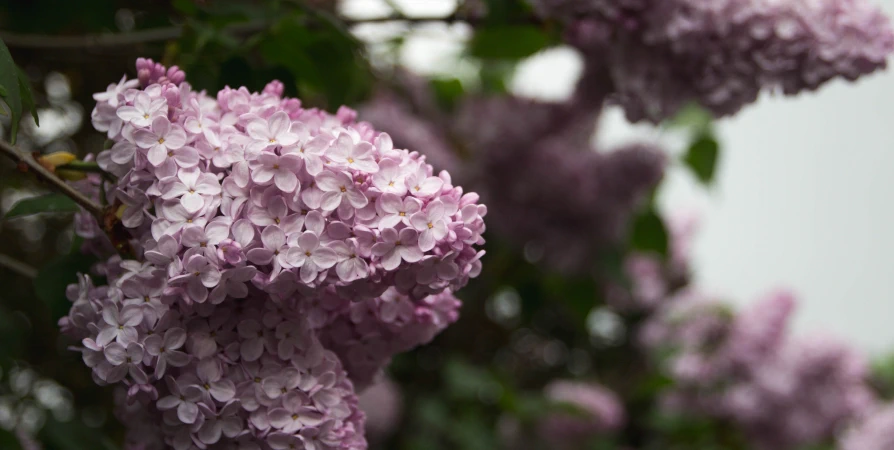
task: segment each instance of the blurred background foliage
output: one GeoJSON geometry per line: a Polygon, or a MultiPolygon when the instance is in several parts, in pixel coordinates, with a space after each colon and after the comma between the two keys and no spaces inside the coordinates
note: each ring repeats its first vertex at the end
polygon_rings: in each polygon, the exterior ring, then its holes
{"type": "MultiPolygon", "coordinates": [[[[473,28],[462,57],[475,70],[427,80],[439,108],[447,114],[467,95],[503,95],[517,62],[561,42],[559,24],[537,21],[524,1],[493,0],[462,2],[449,14],[428,18],[408,18],[393,10],[370,19],[344,18],[334,1],[175,0],[168,2],[137,0],[7,0],[0,8],[0,34],[33,90],[40,127],[25,117],[17,143],[22,149],[45,153],[68,150],[83,158],[104,148],[104,137],[89,125],[92,96],[125,73],[134,76],[134,59],[146,56],[184,69],[192,86],[212,92],[226,86],[245,86],[257,92],[272,78],[284,81],[287,95],[334,112],[341,104],[360,105],[378,90],[402,90],[396,56],[406,37],[399,32],[382,42],[364,42],[354,32],[358,26],[400,24],[405,31],[429,22],[463,23],[473,28]]],[[[388,374],[400,386],[403,413],[395,432],[378,440],[376,448],[405,450],[490,449],[505,447],[504,436],[513,429],[524,431],[554,407],[541,396],[543,386],[556,378],[591,379],[612,387],[623,399],[629,420],[621,432],[585,444],[591,450],[620,448],[617,443],[651,449],[745,449],[735,431],[721,423],[663,417],[655,413],[654,398],[670,381],[631,347],[641,316],[615,313],[605,302],[606,273],[612,283],[627,285],[620,265],[631,251],[667,258],[670,238],[665,222],[646,198],[627,227],[626,240],[598,255],[600,276],[563,274],[537,264],[536,251],[511,246],[490,232],[483,274],[457,295],[464,301],[461,320],[428,345],[397,357],[388,374]]],[[[63,204],[50,213],[31,214],[13,209],[17,203],[49,192],[5,160],[0,165],[0,259],[0,333],[0,449],[22,448],[17,430],[24,429],[48,450],[89,450],[118,448],[122,429],[110,415],[110,390],[97,387],[65,339],[60,337],[55,322],[69,310],[64,288],[90,267],[73,236],[70,205],[63,204]]],[[[708,189],[721,153],[707,115],[692,107],[667,126],[682,129],[692,143],[677,163],[688,165],[708,189]]],[[[894,362],[878,363],[879,390],[894,397],[894,362]]],[[[43,198],[36,206],[46,209],[53,198],[43,198]]],[[[11,117],[5,115],[7,137],[11,117]]]]}

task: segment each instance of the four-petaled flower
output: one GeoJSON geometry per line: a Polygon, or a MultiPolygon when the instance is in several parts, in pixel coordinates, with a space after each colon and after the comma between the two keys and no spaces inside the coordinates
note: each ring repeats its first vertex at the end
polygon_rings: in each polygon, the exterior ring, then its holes
{"type": "Polygon", "coordinates": [[[368,204],[368,199],[355,184],[349,175],[340,171],[334,173],[330,171],[323,171],[315,177],[316,185],[323,193],[321,201],[321,208],[326,211],[332,211],[336,209],[345,201],[355,208],[362,208],[368,204]]]}
{"type": "Polygon", "coordinates": [[[186,340],[186,333],[184,329],[180,328],[172,328],[165,331],[164,335],[154,334],[146,338],[144,342],[145,349],[148,354],[157,358],[155,365],[155,377],[160,380],[166,371],[168,364],[175,367],[182,367],[189,363],[189,356],[185,353],[179,350],[184,344],[186,340]]]}
{"type": "Polygon", "coordinates": [[[307,399],[297,392],[291,392],[282,399],[282,407],[273,409],[268,413],[270,422],[273,427],[280,430],[285,433],[294,433],[305,427],[312,427],[320,424],[323,419],[323,415],[315,409],[307,406],[307,399]]]}
{"type": "Polygon", "coordinates": [[[134,132],[134,139],[138,147],[148,150],[147,159],[154,166],[159,166],[169,157],[174,158],[180,167],[191,167],[198,163],[198,153],[195,149],[175,156],[174,151],[183,148],[187,141],[187,135],[180,125],[173,124],[164,116],[159,116],[153,120],[149,129],[139,129],[134,132]]]}
{"type": "Polygon", "coordinates": [[[399,232],[392,228],[389,228],[382,231],[381,237],[382,241],[375,244],[372,248],[372,254],[380,258],[382,267],[387,270],[394,270],[399,266],[402,260],[411,263],[416,262],[422,259],[423,253],[417,244],[418,238],[418,234],[414,229],[408,228],[404,228],[399,232]]]}

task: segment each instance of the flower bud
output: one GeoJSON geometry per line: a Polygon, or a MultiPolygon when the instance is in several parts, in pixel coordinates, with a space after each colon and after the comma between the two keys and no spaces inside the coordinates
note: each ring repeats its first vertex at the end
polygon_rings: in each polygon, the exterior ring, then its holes
{"type": "Polygon", "coordinates": [[[85,179],[88,175],[84,172],[68,170],[60,169],[55,171],[55,174],[60,178],[64,180],[71,181],[79,181],[85,179]]]}
{"type": "Polygon", "coordinates": [[[38,162],[49,169],[53,171],[56,167],[68,164],[77,159],[75,155],[69,152],[62,151],[56,152],[45,155],[38,158],[38,162]]]}

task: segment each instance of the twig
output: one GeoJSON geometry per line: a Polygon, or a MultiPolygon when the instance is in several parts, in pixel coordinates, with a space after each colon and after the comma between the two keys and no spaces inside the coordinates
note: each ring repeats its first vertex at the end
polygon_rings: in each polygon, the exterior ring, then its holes
{"type": "Polygon", "coordinates": [[[36,278],[38,271],[33,267],[23,262],[17,260],[7,255],[0,254],[0,267],[4,267],[25,277],[32,279],[36,278]]]}
{"type": "MultiPolygon", "coordinates": [[[[84,35],[57,35],[23,34],[7,32],[0,33],[0,37],[8,47],[42,49],[67,50],[126,47],[142,44],[167,41],[180,38],[184,32],[184,26],[172,26],[169,27],[150,29],[124,33],[111,33],[84,35]]],[[[244,23],[234,24],[223,28],[222,32],[228,34],[240,34],[261,31],[271,24],[267,21],[250,21],[244,23]]]]}
{"type": "MultiPolygon", "coordinates": [[[[156,42],[162,42],[180,38],[185,31],[182,25],[123,33],[111,33],[84,35],[56,35],[24,34],[8,32],[0,32],[0,37],[9,48],[20,48],[66,50],[77,50],[126,47],[156,42]]],[[[474,25],[480,23],[482,19],[456,14],[440,17],[409,17],[396,14],[387,16],[355,20],[351,19],[339,19],[345,25],[350,26],[368,23],[380,23],[401,22],[415,24],[440,22],[449,23],[464,22],[474,25]]],[[[221,31],[226,34],[242,34],[260,31],[273,24],[268,21],[251,21],[224,27],[221,31]]],[[[532,17],[526,23],[539,24],[540,20],[532,17]]]]}
{"type": "Polygon", "coordinates": [[[105,181],[116,182],[116,178],[110,173],[104,170],[94,161],[82,161],[76,160],[64,165],[62,165],[57,167],[58,170],[64,170],[77,172],[94,173],[100,174],[105,181]]]}
{"type": "Polygon", "coordinates": [[[69,197],[94,216],[101,222],[104,213],[102,207],[62,180],[43,166],[30,154],[21,151],[4,141],[0,141],[0,151],[16,163],[20,168],[33,173],[40,179],[49,184],[52,188],[69,197]]]}

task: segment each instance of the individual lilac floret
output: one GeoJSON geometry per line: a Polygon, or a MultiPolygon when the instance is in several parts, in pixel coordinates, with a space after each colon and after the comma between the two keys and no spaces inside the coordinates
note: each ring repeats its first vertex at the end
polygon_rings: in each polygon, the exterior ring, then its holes
{"type": "Polygon", "coordinates": [[[866,384],[867,366],[865,359],[849,348],[833,340],[821,336],[800,340],[792,339],[787,335],[788,322],[794,306],[793,296],[779,291],[737,315],[724,306],[685,294],[683,298],[672,302],[645,328],[642,338],[647,348],[670,353],[664,364],[675,385],[663,394],[662,407],[666,413],[693,415],[727,421],[739,429],[753,448],[762,450],[798,448],[804,445],[831,441],[838,429],[868,411],[875,403],[874,397],[866,384]]]}
{"type": "MultiPolygon", "coordinates": [[[[756,100],[762,91],[777,91],[789,95],[816,88],[835,78],[852,80],[886,67],[886,57],[894,50],[894,34],[885,15],[868,0],[802,0],[780,1],[753,0],[537,0],[538,9],[545,16],[563,19],[569,26],[568,39],[610,75],[610,84],[631,120],[659,122],[672,116],[689,102],[696,102],[718,116],[730,115],[756,100]]],[[[592,72],[584,76],[600,76],[592,72]]]]}
{"type": "Polygon", "coordinates": [[[615,393],[598,384],[561,380],[551,382],[543,392],[549,401],[570,406],[576,410],[572,412],[556,411],[550,413],[542,419],[538,427],[538,433],[541,439],[552,448],[578,448],[592,438],[619,429],[626,422],[626,415],[623,405],[615,393]]]}

